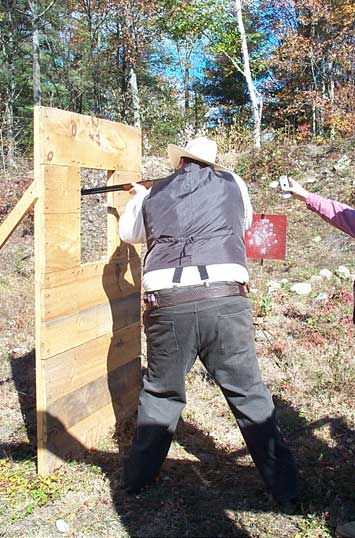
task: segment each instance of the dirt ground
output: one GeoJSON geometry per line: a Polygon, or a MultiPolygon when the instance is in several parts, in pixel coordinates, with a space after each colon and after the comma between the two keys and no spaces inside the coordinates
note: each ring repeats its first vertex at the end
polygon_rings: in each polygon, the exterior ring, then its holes
{"type": "MultiPolygon", "coordinates": [[[[137,496],[126,496],[121,487],[122,460],[129,446],[134,424],[134,417],[77,460],[65,463],[58,471],[46,477],[36,476],[35,429],[34,329],[34,260],[31,216],[27,218],[0,252],[0,456],[0,537],[52,538],[62,533],[69,537],[164,537],[323,538],[334,537],[337,525],[355,518],[355,350],[352,318],[352,279],[341,277],[338,269],[342,264],[355,274],[355,242],[323,222],[296,201],[284,201],[265,181],[249,184],[255,212],[286,213],[288,217],[288,248],[286,261],[250,261],[251,297],[254,306],[256,343],[264,379],[272,391],[282,430],[297,459],[300,474],[302,503],[300,513],[292,515],[282,514],[268,497],[230,412],[216,386],[197,361],[187,380],[188,401],[177,430],[175,439],[156,485],[137,496]],[[305,297],[289,291],[294,282],[312,282],[312,292],[305,297]],[[330,280],[318,276],[321,269],[329,269],[333,274],[330,280]]],[[[353,146],[341,151],[330,147],[308,146],[294,155],[299,177],[311,179],[309,189],[353,204],[355,153],[353,146]],[[336,166],[344,155],[349,159],[344,169],[336,166]]],[[[102,255],[101,231],[105,216],[103,198],[97,197],[82,207],[85,259],[102,255]]],[[[144,171],[147,177],[157,176],[159,171],[168,172],[167,164],[161,160],[158,168],[152,159],[146,159],[144,171]]],[[[11,180],[2,178],[1,196],[6,197],[11,180]]],[[[83,174],[87,187],[99,180],[83,174]]]]}

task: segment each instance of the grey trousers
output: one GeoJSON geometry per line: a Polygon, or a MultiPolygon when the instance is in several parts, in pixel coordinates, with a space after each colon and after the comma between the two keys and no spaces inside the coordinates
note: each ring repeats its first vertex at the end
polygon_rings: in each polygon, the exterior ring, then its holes
{"type": "Polygon", "coordinates": [[[138,490],[156,477],[166,457],[182,410],[186,403],[185,378],[198,356],[209,373],[220,387],[238,424],[252,458],[266,484],[267,488],[277,500],[288,500],[297,496],[296,469],[294,460],[282,437],[276,420],[274,407],[270,393],[262,381],[255,349],[252,314],[249,300],[241,296],[216,298],[146,311],[144,315],[144,323],[147,340],[148,366],[140,396],[137,425],[131,449],[125,465],[125,484],[128,489],[138,490]]]}

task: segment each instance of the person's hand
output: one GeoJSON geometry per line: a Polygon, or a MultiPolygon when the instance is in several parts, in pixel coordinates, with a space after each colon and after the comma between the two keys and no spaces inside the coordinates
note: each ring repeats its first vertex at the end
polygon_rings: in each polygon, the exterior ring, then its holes
{"type": "Polygon", "coordinates": [[[147,189],[146,188],[143,184],[133,183],[132,184],[132,189],[130,189],[129,194],[134,195],[139,194],[143,197],[145,197],[147,189]]]}
{"type": "Polygon", "coordinates": [[[298,182],[291,178],[288,178],[289,184],[290,185],[287,189],[287,192],[290,192],[294,198],[298,199],[302,201],[305,201],[309,193],[305,188],[301,186],[298,182]]]}

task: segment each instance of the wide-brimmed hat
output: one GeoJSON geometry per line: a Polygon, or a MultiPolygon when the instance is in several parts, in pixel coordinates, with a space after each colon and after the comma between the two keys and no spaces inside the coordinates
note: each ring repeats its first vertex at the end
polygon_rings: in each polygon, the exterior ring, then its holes
{"type": "Polygon", "coordinates": [[[174,144],[169,144],[167,148],[169,159],[174,168],[177,169],[182,157],[186,157],[213,166],[215,170],[224,170],[229,171],[227,168],[215,163],[217,152],[217,146],[216,142],[205,137],[200,137],[195,139],[189,140],[184,149],[174,144]]]}

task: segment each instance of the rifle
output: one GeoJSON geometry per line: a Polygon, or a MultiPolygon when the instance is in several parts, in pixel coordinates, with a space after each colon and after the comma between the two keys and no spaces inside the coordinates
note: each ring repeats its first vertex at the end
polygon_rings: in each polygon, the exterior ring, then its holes
{"type": "MultiPolygon", "coordinates": [[[[111,192],[120,191],[128,191],[135,187],[130,183],[126,183],[124,184],[99,187],[97,187],[88,189],[82,188],[81,193],[82,196],[96,194],[111,192]]],[[[154,180],[146,180],[135,182],[137,184],[145,186],[146,188],[150,188],[155,181],[159,181],[159,179],[154,180]]]]}

